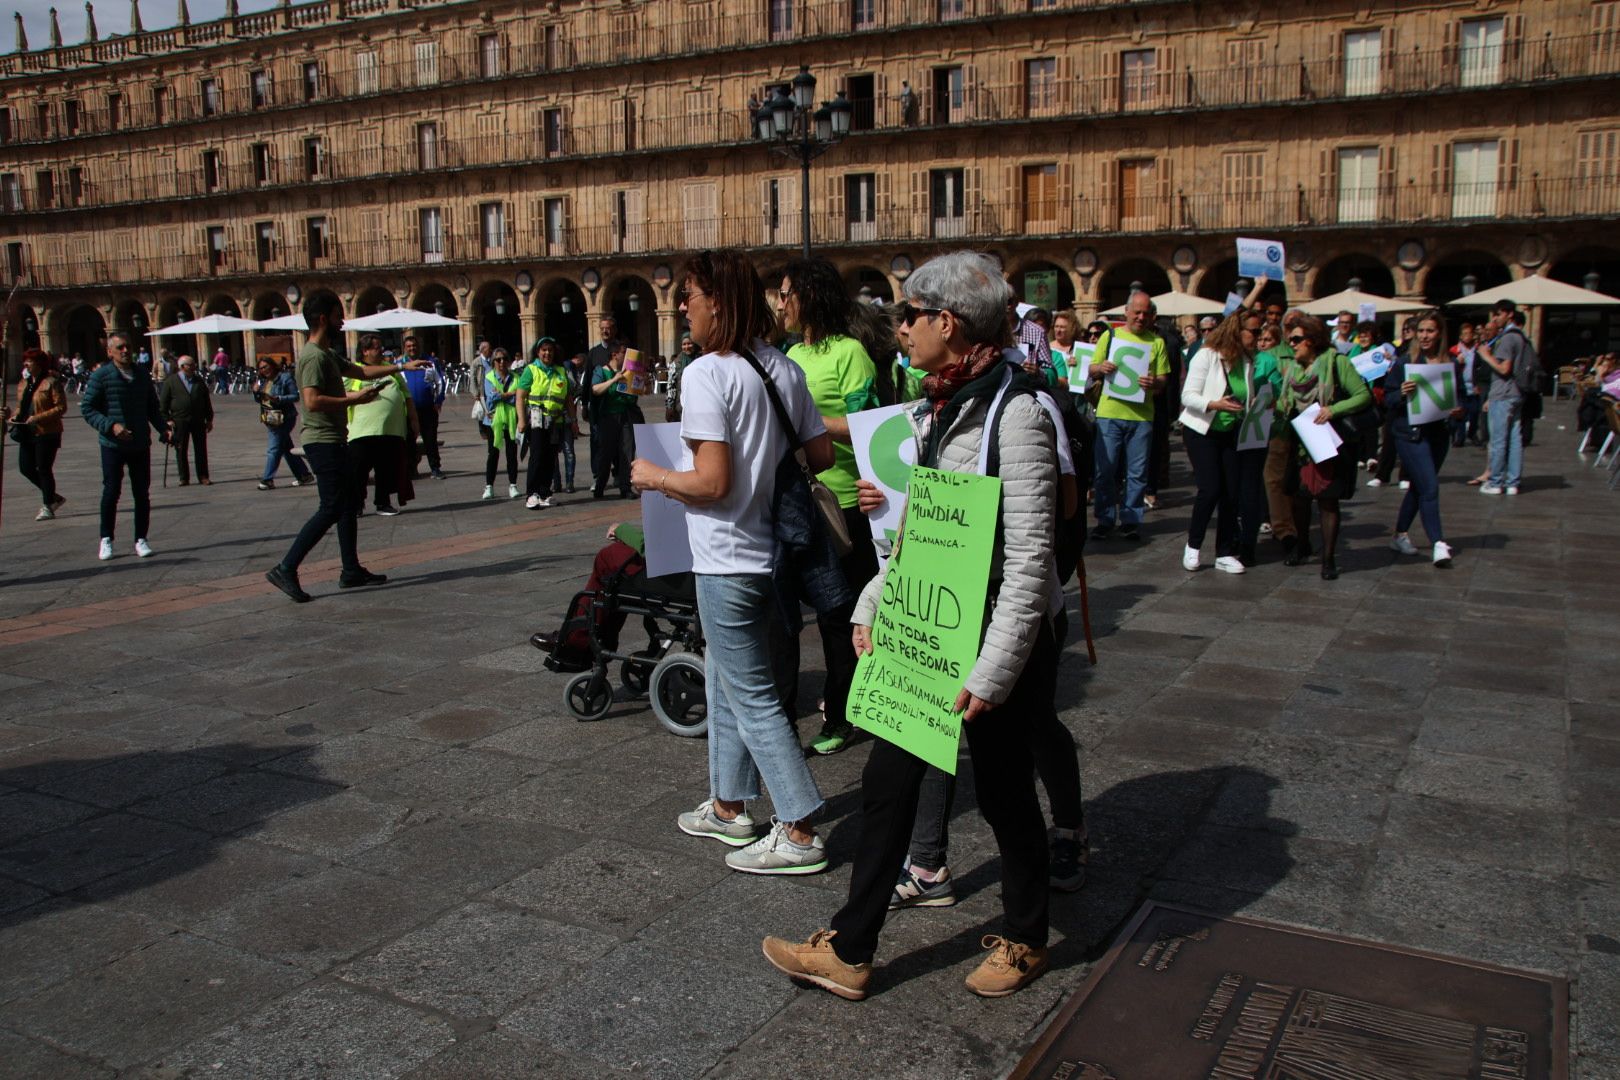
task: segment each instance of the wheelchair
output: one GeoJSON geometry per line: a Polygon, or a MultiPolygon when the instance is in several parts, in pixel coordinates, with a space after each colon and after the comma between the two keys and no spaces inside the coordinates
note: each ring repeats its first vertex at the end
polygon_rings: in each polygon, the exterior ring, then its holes
{"type": "Polygon", "coordinates": [[[576,593],[545,665],[555,672],[572,674],[563,691],[564,706],[580,721],[595,721],[606,715],[616,700],[609,669],[617,662],[621,684],[635,695],[647,695],[657,719],[668,732],[685,737],[705,736],[708,728],[702,636],[692,573],[652,578],[627,568],[603,581],[600,590],[576,593]],[[627,652],[618,641],[624,625],[631,616],[640,616],[648,640],[646,648],[627,652]]]}

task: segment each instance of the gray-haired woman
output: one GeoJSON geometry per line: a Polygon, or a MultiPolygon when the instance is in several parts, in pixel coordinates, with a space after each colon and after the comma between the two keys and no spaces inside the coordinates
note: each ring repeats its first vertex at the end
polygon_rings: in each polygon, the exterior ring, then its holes
{"type": "MultiPolygon", "coordinates": [[[[976,253],[960,252],[935,258],[908,277],[901,320],[909,332],[912,366],[925,373],[922,400],[911,414],[921,465],[952,472],[978,473],[992,406],[1001,400],[994,426],[1002,487],[998,534],[990,564],[988,617],[979,653],[956,703],[974,767],[979,805],[996,836],[1002,860],[1004,929],[983,939],[991,954],[967,980],[968,989],[983,996],[1004,996],[1021,988],[1045,970],[1048,926],[1048,855],[1043,817],[1034,786],[1033,727],[1049,689],[1058,650],[1047,613],[1055,582],[1054,537],[1058,476],[1054,426],[1039,401],[1024,389],[1042,386],[1010,368],[1003,356],[1011,291],[993,262],[976,253]]],[[[771,963],[786,974],[855,1001],[866,996],[877,940],[910,844],[926,763],[887,741],[876,742],[862,776],[862,830],[847,901],[830,925],[802,944],[767,937],[763,949],[771,963]]],[[[882,579],[879,575],[864,590],[854,616],[856,651],[868,652],[882,579]]]]}

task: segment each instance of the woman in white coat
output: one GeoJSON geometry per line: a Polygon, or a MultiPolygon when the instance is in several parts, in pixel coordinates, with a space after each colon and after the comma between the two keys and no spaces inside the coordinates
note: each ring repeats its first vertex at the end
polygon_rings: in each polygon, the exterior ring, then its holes
{"type": "Polygon", "coordinates": [[[1187,571],[1198,570],[1211,516],[1216,517],[1216,569],[1239,575],[1246,570],[1239,556],[1239,498],[1242,482],[1237,445],[1243,413],[1255,394],[1254,359],[1244,344],[1240,320],[1235,315],[1229,317],[1205,338],[1203,347],[1194,355],[1183,384],[1181,420],[1186,449],[1194,471],[1197,489],[1182,564],[1187,571]]]}

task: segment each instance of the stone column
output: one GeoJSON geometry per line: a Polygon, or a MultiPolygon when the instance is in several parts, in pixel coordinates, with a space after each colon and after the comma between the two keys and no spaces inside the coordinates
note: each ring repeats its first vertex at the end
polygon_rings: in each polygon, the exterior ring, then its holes
{"type": "Polygon", "coordinates": [[[474,328],[470,321],[463,321],[459,328],[459,347],[460,351],[459,358],[463,363],[470,364],[476,348],[476,341],[474,328]]]}
{"type": "Polygon", "coordinates": [[[657,328],[658,352],[672,361],[678,351],[678,337],[679,311],[673,306],[661,306],[656,310],[657,328]]]}
{"type": "Polygon", "coordinates": [[[526,308],[520,311],[520,345],[523,357],[527,358],[532,355],[534,345],[540,336],[539,317],[535,312],[526,308]]]}

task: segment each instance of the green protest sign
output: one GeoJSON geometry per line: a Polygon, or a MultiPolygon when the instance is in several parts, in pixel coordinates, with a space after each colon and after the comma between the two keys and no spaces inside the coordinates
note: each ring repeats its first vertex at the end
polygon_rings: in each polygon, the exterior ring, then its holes
{"type": "Polygon", "coordinates": [[[1457,405],[1454,367],[1451,363],[1418,365],[1409,363],[1405,369],[1405,378],[1415,383],[1415,392],[1406,401],[1409,424],[1423,424],[1445,419],[1457,405]]]}
{"type": "Polygon", "coordinates": [[[1002,483],[997,478],[914,467],[909,474],[905,515],[901,533],[887,567],[872,632],[873,651],[860,659],[849,697],[848,716],[853,724],[954,775],[962,721],[953,706],[978,656],[1002,483]]]}
{"type": "Polygon", "coordinates": [[[1237,448],[1241,450],[1256,449],[1268,445],[1274,419],[1273,404],[1273,388],[1269,382],[1262,382],[1254,386],[1254,398],[1241,415],[1237,448]]]}

